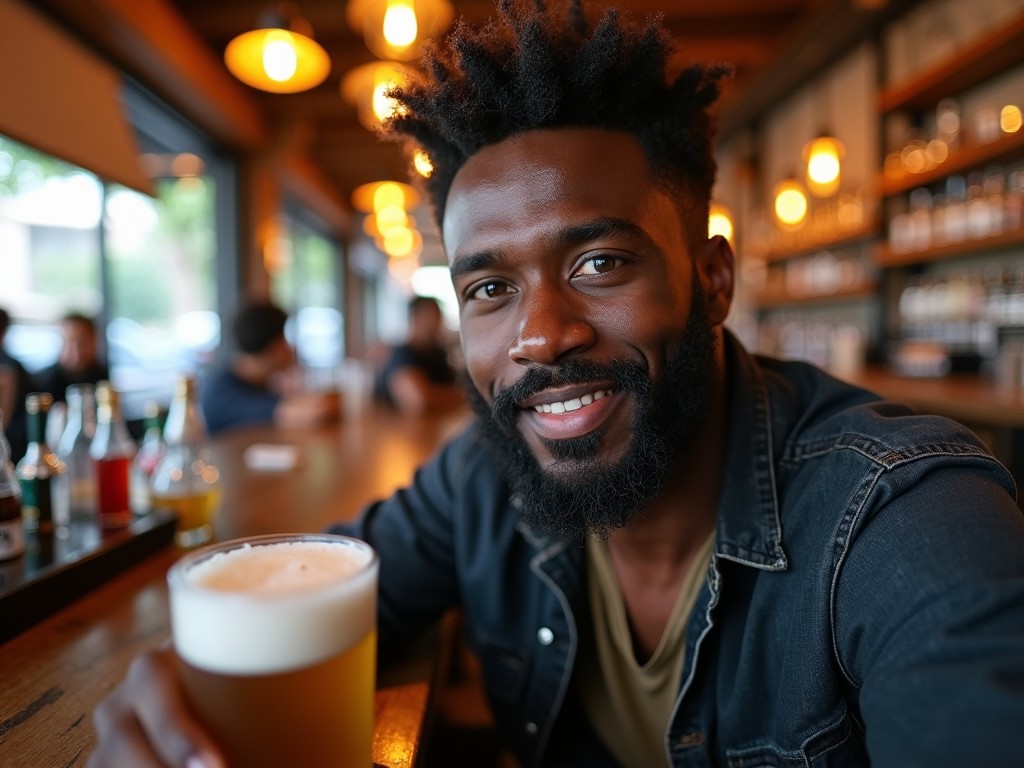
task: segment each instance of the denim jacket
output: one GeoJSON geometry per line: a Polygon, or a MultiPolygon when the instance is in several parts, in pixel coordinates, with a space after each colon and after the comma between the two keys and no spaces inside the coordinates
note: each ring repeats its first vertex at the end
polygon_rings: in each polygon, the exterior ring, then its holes
{"type": "MultiPolygon", "coordinates": [[[[1013,480],[968,430],[946,419],[924,416],[832,379],[812,366],[751,356],[728,337],[729,432],[719,506],[716,549],[687,630],[685,665],[673,714],[666,726],[666,766],[688,766],[893,766],[1024,766],[1024,519],[1014,502],[1013,480]]],[[[372,542],[381,556],[379,620],[382,643],[417,632],[450,606],[462,605],[470,642],[480,656],[487,693],[500,729],[525,766],[598,766],[615,764],[581,718],[570,684],[579,634],[589,629],[582,548],[536,537],[522,523],[499,465],[471,426],[417,473],[411,486],[372,506],[346,531],[372,542]]]]}

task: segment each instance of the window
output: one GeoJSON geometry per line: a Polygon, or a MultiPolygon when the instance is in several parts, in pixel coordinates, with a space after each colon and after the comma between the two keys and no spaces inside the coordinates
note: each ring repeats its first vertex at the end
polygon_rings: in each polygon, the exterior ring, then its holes
{"type": "Polygon", "coordinates": [[[146,400],[168,404],[177,374],[198,371],[212,362],[220,342],[219,307],[234,305],[237,291],[235,174],[234,165],[193,129],[141,89],[130,86],[124,94],[141,146],[145,168],[154,180],[155,198],[102,180],[89,172],[0,135],[0,302],[14,318],[4,346],[33,372],[55,362],[61,345],[59,318],[71,311],[97,317],[105,328],[106,352],[114,385],[122,392],[126,417],[141,418],[146,400]]]}
{"type": "Polygon", "coordinates": [[[344,321],[338,297],[342,295],[341,284],[340,247],[336,239],[327,234],[326,228],[307,211],[291,204],[282,220],[282,237],[278,244],[276,268],[271,275],[271,295],[274,302],[288,311],[290,317],[286,332],[302,365],[308,369],[328,371],[337,367],[344,357],[344,321]]]}

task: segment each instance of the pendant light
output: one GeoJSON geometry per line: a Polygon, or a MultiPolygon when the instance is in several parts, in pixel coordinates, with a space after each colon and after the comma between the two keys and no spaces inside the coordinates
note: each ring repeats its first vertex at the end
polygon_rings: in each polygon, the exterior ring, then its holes
{"type": "Polygon", "coordinates": [[[841,175],[841,161],[845,153],[845,149],[842,143],[827,132],[823,132],[803,147],[803,158],[806,163],[808,189],[818,197],[827,197],[839,190],[841,175]]]}
{"type": "Polygon", "coordinates": [[[784,227],[794,229],[799,227],[805,220],[808,212],[808,200],[804,189],[794,177],[790,176],[777,184],[773,190],[774,210],[776,218],[784,227]]]}
{"type": "Polygon", "coordinates": [[[325,50],[313,39],[311,26],[294,3],[277,3],[264,11],[257,23],[257,28],[236,37],[228,44],[224,56],[227,67],[239,80],[257,89],[275,93],[294,93],[310,89],[324,81],[330,71],[330,60],[325,50]]]}
{"type": "Polygon", "coordinates": [[[386,95],[390,88],[407,84],[411,76],[411,70],[401,63],[392,61],[374,61],[354,68],[343,76],[340,86],[341,97],[356,108],[358,119],[368,129],[375,130],[383,120],[393,115],[399,108],[398,102],[386,95]]]}
{"type": "Polygon", "coordinates": [[[349,0],[346,9],[346,17],[351,28],[362,36],[369,50],[382,59],[408,61],[422,56],[422,43],[424,39],[437,37],[454,19],[454,10],[450,0],[349,0]]]}

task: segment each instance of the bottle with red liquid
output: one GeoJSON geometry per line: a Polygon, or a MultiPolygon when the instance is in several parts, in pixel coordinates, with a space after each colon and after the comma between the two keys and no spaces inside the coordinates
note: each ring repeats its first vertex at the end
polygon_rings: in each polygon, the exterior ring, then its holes
{"type": "Polygon", "coordinates": [[[121,411],[119,394],[109,382],[101,382],[96,386],[97,420],[95,435],[89,448],[96,476],[97,495],[96,506],[99,523],[104,528],[119,528],[127,526],[132,522],[133,516],[130,500],[130,475],[132,462],[135,454],[135,444],[128,433],[121,411]]]}

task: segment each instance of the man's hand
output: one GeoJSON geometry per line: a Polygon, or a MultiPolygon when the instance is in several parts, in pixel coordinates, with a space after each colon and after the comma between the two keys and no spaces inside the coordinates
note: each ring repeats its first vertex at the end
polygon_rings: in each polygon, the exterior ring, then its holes
{"type": "Polygon", "coordinates": [[[178,682],[175,669],[176,657],[170,646],[143,653],[132,662],[125,680],[98,706],[93,715],[93,723],[98,739],[97,748],[88,761],[88,768],[122,767],[145,768],[160,766],[171,768],[225,768],[226,763],[213,741],[189,711],[178,682]]]}

